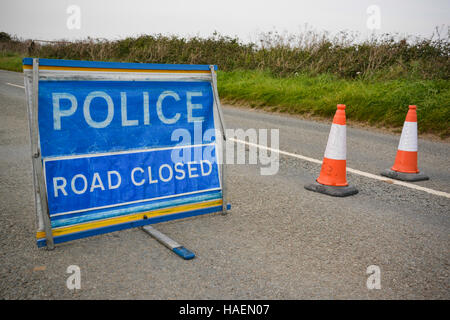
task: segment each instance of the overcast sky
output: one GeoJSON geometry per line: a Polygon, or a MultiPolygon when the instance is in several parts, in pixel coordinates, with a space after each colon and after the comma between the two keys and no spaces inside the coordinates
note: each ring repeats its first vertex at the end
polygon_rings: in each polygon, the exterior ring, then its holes
{"type": "Polygon", "coordinates": [[[320,32],[326,30],[333,33],[344,30],[357,31],[364,37],[374,31],[378,33],[395,33],[424,36],[430,36],[436,26],[444,27],[445,35],[450,24],[450,0],[339,0],[313,0],[303,1],[281,0],[220,0],[161,0],[157,1],[149,0],[88,0],[84,1],[76,0],[14,0],[8,1],[0,0],[0,31],[5,31],[18,37],[48,40],[61,39],[80,39],[88,37],[113,39],[142,34],[173,34],[183,36],[210,36],[214,31],[231,36],[236,36],[245,41],[256,39],[258,33],[271,30],[295,33],[306,25],[320,32]],[[75,5],[79,10],[79,15],[74,11],[66,12],[71,5],[75,5]],[[374,12],[373,5],[377,8],[374,12]]]}

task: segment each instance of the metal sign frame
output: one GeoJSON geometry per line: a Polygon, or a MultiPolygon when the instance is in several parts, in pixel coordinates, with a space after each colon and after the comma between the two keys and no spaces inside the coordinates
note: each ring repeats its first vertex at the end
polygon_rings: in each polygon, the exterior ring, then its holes
{"type": "Polygon", "coordinates": [[[54,249],[54,243],[48,207],[46,187],[45,180],[43,174],[43,169],[39,141],[38,115],[39,79],[39,59],[34,57],[33,61],[32,96],[32,105],[28,109],[30,126],[32,158],[34,183],[36,210],[38,222],[42,221],[46,237],[47,248],[50,250],[54,249]]]}
{"type": "Polygon", "coordinates": [[[226,128],[223,115],[218,93],[217,82],[217,77],[213,65],[210,65],[211,75],[212,78],[211,81],[213,89],[213,94],[215,102],[216,107],[218,112],[219,120],[221,125],[222,135],[223,140],[222,141],[223,146],[222,147],[221,175],[222,185],[222,214],[227,214],[227,203],[226,190],[225,175],[226,167],[225,163],[226,147],[226,128]]]}
{"type": "MultiPolygon", "coordinates": [[[[43,161],[41,151],[39,133],[39,125],[38,121],[39,109],[39,80],[41,79],[39,58],[32,58],[32,81],[27,81],[27,77],[25,74],[25,86],[27,95],[27,100],[29,124],[31,143],[31,149],[33,172],[33,181],[35,198],[36,214],[36,222],[38,231],[45,232],[46,247],[50,250],[54,249],[55,245],[54,236],[50,217],[47,193],[46,181],[44,175],[43,161]]],[[[219,121],[222,140],[219,141],[216,134],[216,145],[220,147],[221,152],[220,156],[216,154],[217,161],[221,160],[220,165],[220,175],[222,199],[222,214],[226,214],[230,206],[227,201],[225,166],[226,130],[224,119],[218,93],[217,85],[216,66],[209,65],[210,75],[209,81],[212,88],[213,100],[219,121]]],[[[143,223],[135,224],[135,227],[142,226],[149,223],[144,223],[147,220],[143,220],[143,223]]],[[[24,72],[25,70],[25,62],[24,64],[24,72]]]]}

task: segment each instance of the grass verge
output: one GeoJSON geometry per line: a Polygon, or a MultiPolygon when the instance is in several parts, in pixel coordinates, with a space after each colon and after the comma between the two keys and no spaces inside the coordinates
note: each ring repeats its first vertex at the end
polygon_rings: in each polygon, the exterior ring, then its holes
{"type": "Polygon", "coordinates": [[[11,71],[22,72],[22,57],[18,56],[19,55],[7,54],[1,54],[0,57],[0,69],[7,70],[11,71]]]}
{"type": "Polygon", "coordinates": [[[346,104],[346,114],[348,119],[378,127],[402,128],[409,105],[414,103],[418,108],[418,120],[419,132],[436,134],[442,138],[450,137],[450,83],[446,80],[421,80],[417,79],[377,80],[362,80],[342,79],[328,75],[322,75],[314,77],[307,75],[300,75],[283,78],[275,77],[268,72],[258,71],[239,70],[228,72],[218,72],[219,95],[223,101],[232,104],[244,104],[255,108],[272,107],[272,111],[285,112],[291,114],[311,115],[332,119],[338,103],[346,104]]]}

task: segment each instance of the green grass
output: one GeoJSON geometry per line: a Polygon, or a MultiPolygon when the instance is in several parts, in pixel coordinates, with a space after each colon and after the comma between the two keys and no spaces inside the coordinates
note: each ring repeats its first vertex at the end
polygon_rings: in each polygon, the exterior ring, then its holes
{"type": "MultiPolygon", "coordinates": [[[[363,123],[378,127],[383,126],[395,128],[401,128],[403,124],[409,104],[414,104],[418,106],[419,129],[420,133],[431,133],[447,139],[450,135],[450,82],[446,80],[431,80],[409,79],[385,80],[342,79],[332,75],[323,74],[318,76],[302,75],[283,77],[276,77],[269,72],[250,70],[238,70],[234,71],[218,71],[218,78],[219,95],[224,102],[247,105],[256,108],[269,107],[273,110],[292,114],[311,115],[331,119],[336,109],[337,104],[342,103],[346,105],[346,113],[348,120],[363,123]]],[[[0,69],[22,72],[22,57],[14,54],[2,54],[0,58],[0,69]]]]}
{"type": "Polygon", "coordinates": [[[416,80],[408,79],[386,80],[356,80],[338,78],[334,76],[326,75],[315,76],[301,75],[282,78],[276,77],[267,72],[259,71],[238,70],[230,72],[218,72],[218,79],[219,95],[224,102],[244,104],[257,108],[264,107],[273,107],[271,110],[293,114],[313,115],[331,119],[335,112],[337,104],[345,104],[347,118],[352,121],[362,122],[374,126],[383,126],[397,128],[402,127],[409,105],[414,103],[418,108],[419,131],[438,135],[442,138],[450,137],[450,82],[446,80],[416,80]]]}
{"type": "Polygon", "coordinates": [[[0,69],[7,70],[11,71],[22,72],[22,57],[12,54],[0,54],[0,69]]]}

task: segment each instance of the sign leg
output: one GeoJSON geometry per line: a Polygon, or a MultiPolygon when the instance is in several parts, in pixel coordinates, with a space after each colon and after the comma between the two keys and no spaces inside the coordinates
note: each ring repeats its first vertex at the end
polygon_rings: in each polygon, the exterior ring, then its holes
{"type": "Polygon", "coordinates": [[[41,210],[36,209],[41,212],[46,238],[46,246],[48,250],[54,250],[54,244],[48,206],[45,182],[43,174],[42,161],[39,145],[38,116],[39,112],[38,100],[39,94],[39,59],[33,58],[33,64],[32,107],[30,116],[31,132],[32,162],[35,175],[36,190],[36,194],[39,198],[39,202],[41,206],[41,210]]]}
{"type": "Polygon", "coordinates": [[[210,65],[211,76],[212,80],[213,94],[216,107],[218,112],[219,120],[220,121],[223,140],[222,153],[221,175],[222,191],[222,214],[226,216],[228,208],[226,184],[225,179],[226,175],[225,173],[226,167],[225,163],[226,151],[226,128],[223,115],[221,106],[218,94],[216,72],[215,74],[214,66],[210,65]]]}

